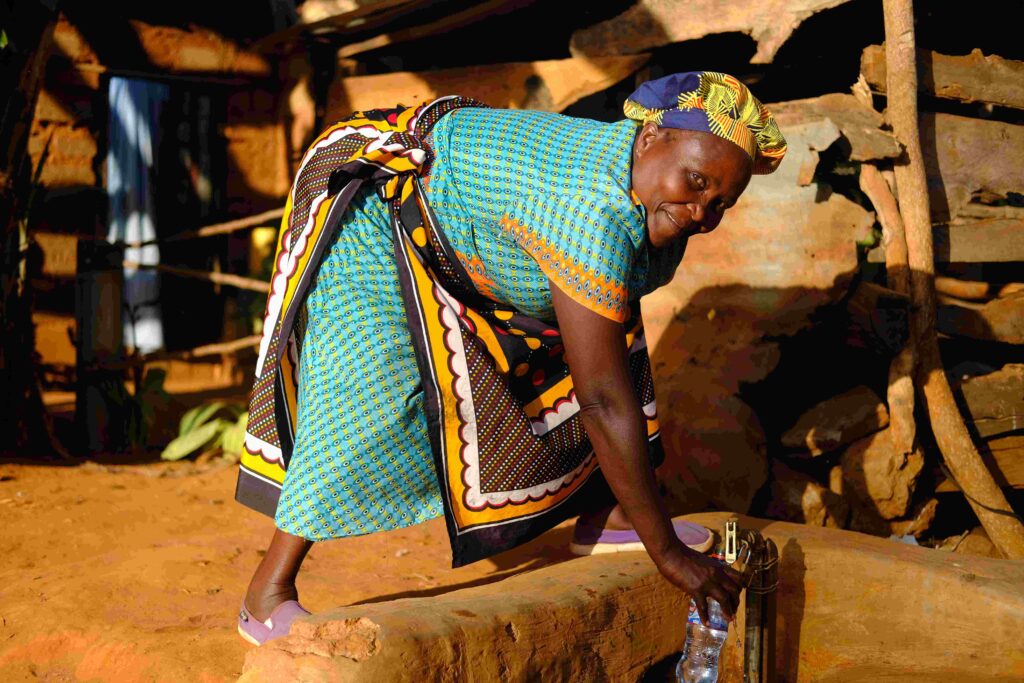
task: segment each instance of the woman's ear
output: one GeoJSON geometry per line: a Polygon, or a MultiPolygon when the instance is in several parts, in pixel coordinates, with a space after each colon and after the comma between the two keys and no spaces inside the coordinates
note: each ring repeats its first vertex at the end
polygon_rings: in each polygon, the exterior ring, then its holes
{"type": "Polygon", "coordinates": [[[646,122],[643,126],[637,136],[637,140],[635,150],[637,157],[641,156],[655,141],[659,135],[659,126],[653,122],[646,122]]]}

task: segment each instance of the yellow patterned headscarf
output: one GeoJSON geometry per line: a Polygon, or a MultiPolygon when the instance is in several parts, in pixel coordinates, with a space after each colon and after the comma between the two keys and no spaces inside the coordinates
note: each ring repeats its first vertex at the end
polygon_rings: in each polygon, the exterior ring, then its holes
{"type": "Polygon", "coordinates": [[[708,132],[737,144],[753,159],[755,174],[770,174],[777,168],[787,149],[786,142],[771,114],[746,86],[733,76],[716,72],[705,71],[679,73],[644,83],[624,103],[624,112],[627,117],[642,123],[651,122],[667,127],[708,132]]]}

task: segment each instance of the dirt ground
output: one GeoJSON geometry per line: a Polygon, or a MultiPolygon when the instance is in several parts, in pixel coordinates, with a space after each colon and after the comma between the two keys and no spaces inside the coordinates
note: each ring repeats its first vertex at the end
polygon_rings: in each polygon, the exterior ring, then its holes
{"type": "MultiPolygon", "coordinates": [[[[249,578],[274,530],[271,520],[233,502],[236,469],[232,464],[183,462],[114,466],[108,465],[46,466],[0,463],[0,503],[5,525],[0,541],[0,681],[228,681],[239,676],[248,645],[235,634],[235,618],[249,578]]],[[[298,580],[301,600],[312,612],[346,604],[434,594],[482,583],[568,559],[569,522],[521,548],[489,560],[452,571],[444,521],[439,519],[416,527],[315,545],[298,580]]]]}

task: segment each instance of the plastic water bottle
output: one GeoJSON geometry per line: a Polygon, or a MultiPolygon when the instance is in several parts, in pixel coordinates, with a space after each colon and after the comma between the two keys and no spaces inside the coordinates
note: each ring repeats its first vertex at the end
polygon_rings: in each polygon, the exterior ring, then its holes
{"type": "Polygon", "coordinates": [[[718,666],[720,653],[728,633],[728,623],[718,602],[709,598],[707,602],[709,627],[701,623],[695,602],[691,599],[687,621],[687,634],[683,653],[676,667],[676,680],[681,683],[715,683],[718,678],[718,666]]]}

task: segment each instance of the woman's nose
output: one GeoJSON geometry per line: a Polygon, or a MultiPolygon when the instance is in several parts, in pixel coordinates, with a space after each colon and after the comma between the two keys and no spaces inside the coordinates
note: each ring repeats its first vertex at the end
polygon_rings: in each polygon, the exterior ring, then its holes
{"type": "Polygon", "coordinates": [[[705,210],[703,205],[698,203],[694,203],[688,205],[688,206],[693,222],[699,225],[702,225],[705,217],[705,210]]]}

